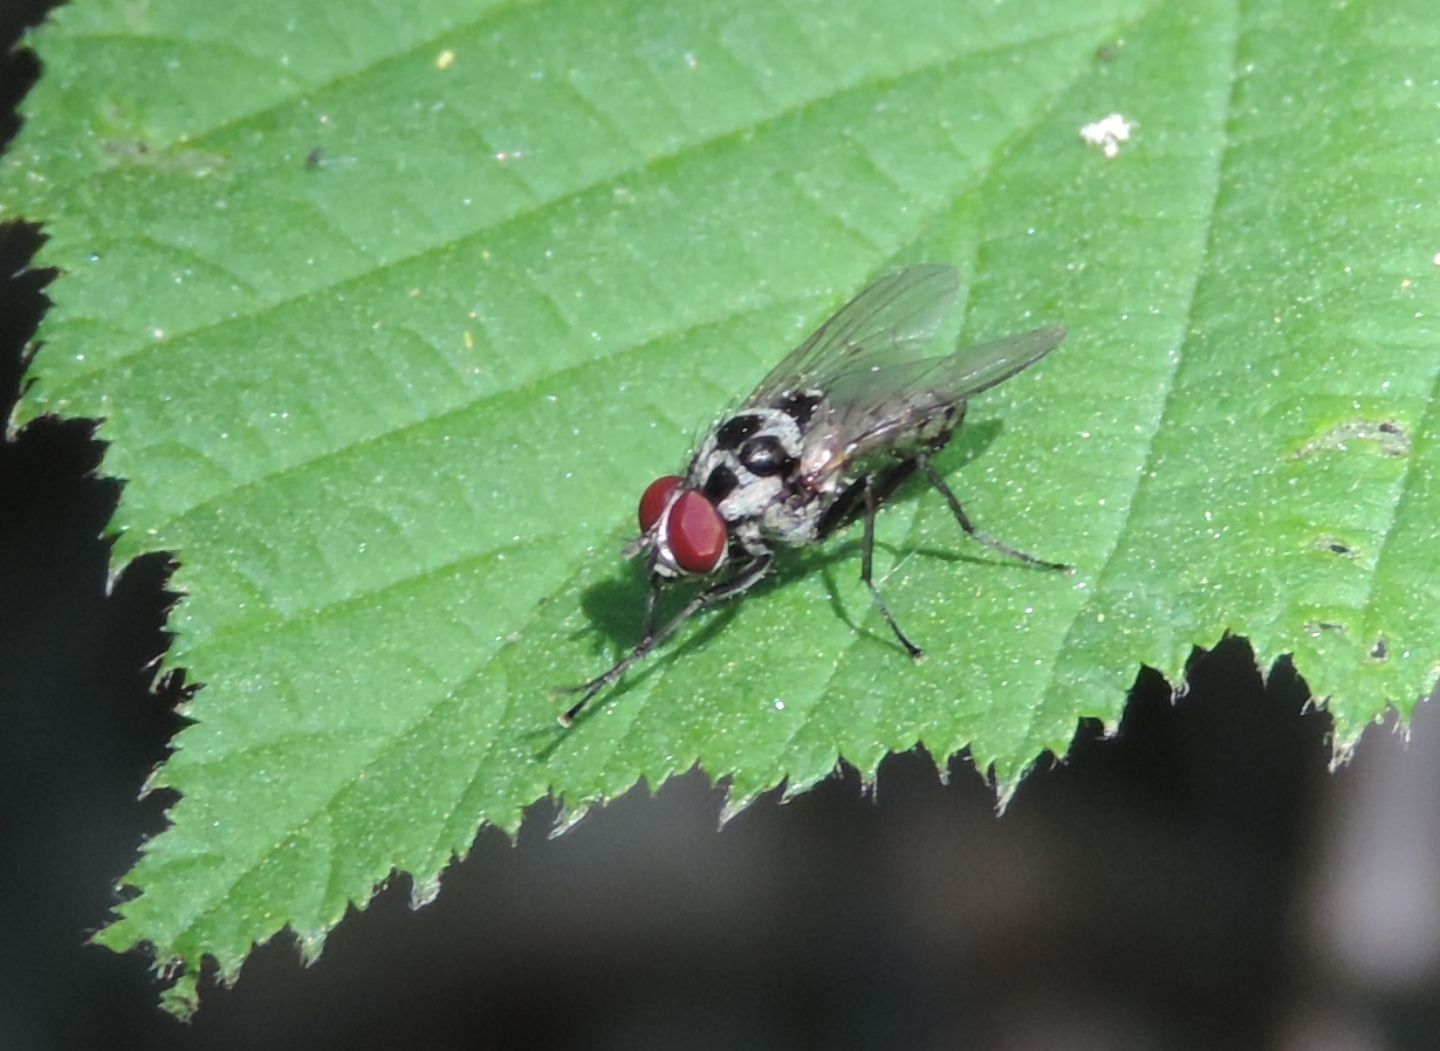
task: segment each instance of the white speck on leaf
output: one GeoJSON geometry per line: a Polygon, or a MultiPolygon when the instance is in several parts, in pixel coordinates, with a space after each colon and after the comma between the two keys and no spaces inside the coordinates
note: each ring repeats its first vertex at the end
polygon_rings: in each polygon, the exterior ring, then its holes
{"type": "Polygon", "coordinates": [[[1107,159],[1116,157],[1120,151],[1121,144],[1127,142],[1137,123],[1117,112],[1083,126],[1080,130],[1081,137],[1087,144],[1099,147],[1107,159]]]}

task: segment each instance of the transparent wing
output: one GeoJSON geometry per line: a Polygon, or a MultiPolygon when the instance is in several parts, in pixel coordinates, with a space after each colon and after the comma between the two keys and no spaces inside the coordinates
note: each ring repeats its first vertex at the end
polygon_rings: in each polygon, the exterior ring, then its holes
{"type": "Polygon", "coordinates": [[[1036,363],[1062,342],[1066,333],[1064,327],[1052,326],[957,350],[951,355],[883,366],[873,364],[832,377],[805,439],[801,472],[813,475],[842,469],[845,465],[890,448],[934,437],[946,420],[947,411],[1036,363]]]}
{"type": "Polygon", "coordinates": [[[769,403],[790,391],[826,390],[837,375],[874,366],[882,367],[900,362],[924,349],[953,305],[958,291],[958,277],[953,267],[931,264],[902,269],[881,277],[850,300],[772,370],[745,401],[749,407],[769,403]]]}
{"type": "Polygon", "coordinates": [[[1051,326],[960,349],[949,355],[881,366],[874,364],[846,370],[832,377],[825,390],[826,400],[839,411],[861,411],[874,404],[909,398],[945,404],[963,401],[1008,379],[1041,359],[1063,341],[1067,331],[1061,326],[1051,326]]]}

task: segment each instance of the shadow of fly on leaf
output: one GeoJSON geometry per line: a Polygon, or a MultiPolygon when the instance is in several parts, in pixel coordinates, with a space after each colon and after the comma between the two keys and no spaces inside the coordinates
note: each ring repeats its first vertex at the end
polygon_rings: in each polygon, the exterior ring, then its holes
{"type": "Polygon", "coordinates": [[[1067,571],[1072,567],[1025,553],[977,529],[934,462],[963,422],[967,400],[1040,361],[1064,340],[1065,328],[1053,325],[934,357],[923,354],[958,295],[958,274],[948,265],[920,265],[888,273],[861,291],[775,367],[741,405],[705,434],[683,475],[662,475],[643,492],[638,511],[640,534],[626,549],[626,557],[643,556],[647,581],[638,640],[625,656],[592,680],[563,692],[580,695],[558,718],[568,728],[589,703],[663,643],[693,615],[743,595],[772,572],[777,549],[819,543],[858,520],[862,521],[861,578],[899,645],[917,661],[924,653],[898,624],[873,580],[875,513],[914,475],[940,491],[963,533],[1009,558],[1042,570],[1067,571]],[[661,617],[662,592],[668,584],[690,579],[709,582],[680,607],[661,617]]]}

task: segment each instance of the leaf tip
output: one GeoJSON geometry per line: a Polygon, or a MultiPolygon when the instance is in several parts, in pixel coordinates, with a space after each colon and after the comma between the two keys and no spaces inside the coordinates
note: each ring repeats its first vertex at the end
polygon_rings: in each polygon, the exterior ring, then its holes
{"type": "Polygon", "coordinates": [[[718,820],[718,828],[722,829],[741,813],[752,805],[761,793],[756,791],[738,795],[728,793],[721,809],[718,820]]]}
{"type": "Polygon", "coordinates": [[[557,814],[554,822],[548,834],[548,838],[553,840],[574,828],[589,813],[589,804],[582,803],[573,806],[565,805],[557,814]]]}
{"type": "Polygon", "coordinates": [[[432,876],[423,879],[413,873],[411,875],[411,883],[410,906],[412,910],[418,910],[434,902],[440,893],[440,877],[438,872],[432,876]]]}
{"type": "Polygon", "coordinates": [[[181,973],[171,986],[161,991],[160,1005],[164,1011],[182,1022],[190,1022],[199,1006],[198,975],[192,969],[181,973]]]}

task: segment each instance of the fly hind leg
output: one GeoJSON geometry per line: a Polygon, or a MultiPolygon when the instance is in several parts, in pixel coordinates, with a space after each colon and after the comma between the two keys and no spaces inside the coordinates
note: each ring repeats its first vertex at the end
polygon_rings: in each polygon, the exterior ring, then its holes
{"type": "Polygon", "coordinates": [[[874,602],[898,640],[913,659],[919,660],[924,653],[904,632],[899,626],[873,581],[874,521],[880,500],[874,475],[867,475],[857,484],[863,487],[864,523],[861,578],[871,593],[874,602]]]}
{"type": "Polygon", "coordinates": [[[953,491],[925,455],[921,454],[915,458],[919,468],[935,488],[942,493],[961,528],[974,539],[997,551],[1021,561],[1045,569],[1064,572],[1072,571],[1073,567],[1067,564],[1044,560],[1017,549],[977,529],[964,510],[953,491]]]}

